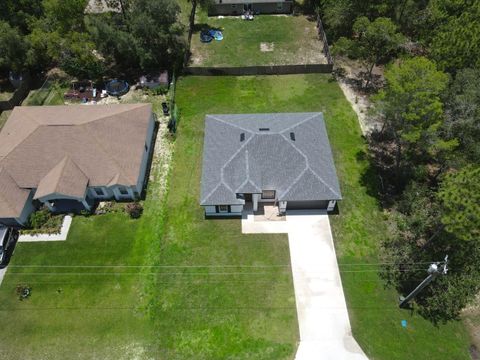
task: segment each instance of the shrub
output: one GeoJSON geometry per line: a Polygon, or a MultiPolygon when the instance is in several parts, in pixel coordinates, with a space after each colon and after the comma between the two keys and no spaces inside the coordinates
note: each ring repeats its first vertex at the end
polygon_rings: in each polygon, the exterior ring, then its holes
{"type": "Polygon", "coordinates": [[[132,219],[136,219],[140,217],[143,211],[143,205],[138,202],[132,202],[134,203],[130,203],[126,204],[125,209],[125,210],[129,215],[132,219]]]}
{"type": "Polygon", "coordinates": [[[16,288],[16,293],[18,296],[20,301],[21,301],[28,298],[30,296],[31,292],[31,287],[27,285],[23,284],[19,284],[16,288]]]}
{"type": "Polygon", "coordinates": [[[51,216],[50,212],[47,208],[43,208],[39,210],[32,213],[29,217],[28,224],[30,228],[37,229],[43,227],[49,220],[51,216]]]}

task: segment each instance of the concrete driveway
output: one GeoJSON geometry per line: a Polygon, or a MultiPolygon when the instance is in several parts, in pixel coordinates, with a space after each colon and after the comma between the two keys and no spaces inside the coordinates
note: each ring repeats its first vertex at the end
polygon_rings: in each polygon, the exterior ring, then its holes
{"type": "Polygon", "coordinates": [[[2,284],[5,274],[7,270],[7,267],[0,269],[0,285],[2,284]]]}
{"type": "Polygon", "coordinates": [[[351,329],[333,242],[328,215],[313,211],[292,211],[287,213],[285,221],[255,221],[253,214],[246,214],[242,220],[242,233],[288,233],[289,244],[300,336],[300,341],[295,360],[311,360],[324,359],[347,360],[368,359],[351,334],[351,329]]]}

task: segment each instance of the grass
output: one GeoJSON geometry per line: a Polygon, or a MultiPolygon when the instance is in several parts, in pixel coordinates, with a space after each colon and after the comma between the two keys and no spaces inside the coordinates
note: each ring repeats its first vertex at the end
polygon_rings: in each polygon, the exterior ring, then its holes
{"type": "MultiPolygon", "coordinates": [[[[52,359],[152,359],[224,359],[232,355],[237,359],[291,359],[296,349],[298,331],[287,240],[285,235],[241,235],[239,220],[219,220],[205,221],[198,202],[203,114],[196,109],[188,112],[189,90],[183,88],[177,102],[184,109],[185,121],[180,125],[169,194],[166,198],[159,195],[161,186],[158,182],[151,182],[142,218],[135,222],[121,213],[75,218],[67,241],[47,244],[19,243],[0,291],[0,324],[9,331],[0,341],[0,358],[17,359],[45,358],[52,359]],[[14,291],[18,283],[32,286],[32,296],[27,300],[20,302],[14,291]],[[69,267],[73,265],[101,265],[99,267],[69,267]]],[[[159,163],[155,172],[166,164],[159,163]]]]}
{"type": "Polygon", "coordinates": [[[468,336],[460,321],[436,327],[415,314],[398,309],[395,292],[384,289],[374,266],[372,271],[351,273],[346,270],[371,269],[368,265],[377,261],[378,243],[385,233],[383,216],[364,184],[367,163],[362,154],[365,150],[355,115],[338,86],[328,75],[292,75],[263,77],[189,77],[180,79],[177,90],[180,119],[167,197],[160,195],[158,182],[151,182],[142,219],[134,221],[119,213],[86,218],[76,217],[67,241],[47,244],[19,243],[11,265],[0,289],[0,324],[6,330],[0,341],[0,358],[17,359],[41,358],[56,359],[209,359],[293,359],[299,336],[290,268],[268,266],[289,264],[288,242],[285,235],[241,235],[239,220],[204,220],[202,210],[198,205],[204,115],[208,113],[305,111],[324,111],[325,117],[345,200],[340,205],[340,215],[331,218],[354,335],[371,359],[418,359],[427,358],[468,359],[468,336]],[[25,283],[32,287],[32,296],[21,303],[15,294],[15,285],[25,283]],[[51,268],[47,265],[102,265],[100,268],[51,268]],[[105,267],[107,265],[149,265],[143,268],[105,267]],[[408,319],[407,330],[400,326],[400,319],[408,319]],[[24,268],[18,265],[39,265],[24,268]],[[353,263],[363,266],[346,266],[353,263]]]}
{"type": "Polygon", "coordinates": [[[31,90],[27,98],[23,101],[22,105],[30,106],[53,105],[64,105],[64,92],[69,88],[56,83],[49,83],[48,85],[36,90],[31,90]]]}
{"type": "Polygon", "coordinates": [[[315,21],[310,21],[304,16],[273,16],[263,15],[255,17],[255,21],[245,21],[237,17],[227,17],[222,19],[206,17],[201,11],[197,17],[197,26],[198,31],[193,34],[191,48],[192,53],[191,66],[238,66],[261,65],[308,64],[327,63],[323,54],[323,44],[318,38],[315,21]],[[220,41],[213,41],[209,43],[200,43],[199,30],[204,27],[209,28],[219,28],[223,30],[224,39],[220,41]],[[270,47],[269,51],[261,51],[261,44],[270,47]]]}
{"type": "MultiPolygon", "coordinates": [[[[341,265],[342,279],[354,335],[366,353],[373,359],[414,359],[429,358],[468,359],[469,336],[461,322],[452,322],[437,327],[414,313],[398,309],[396,292],[385,289],[377,274],[378,266],[368,266],[377,262],[378,244],[386,232],[385,220],[375,198],[369,195],[369,189],[365,184],[375,180],[368,177],[367,165],[364,154],[366,149],[355,114],[336,83],[330,81],[329,75],[293,75],[287,76],[252,77],[189,77],[180,80],[178,87],[178,93],[182,102],[180,134],[191,131],[194,126],[192,119],[202,119],[204,113],[308,111],[324,111],[344,199],[340,205],[340,214],[331,217],[338,259],[341,265]],[[408,321],[407,329],[402,329],[400,322],[403,318],[408,321]],[[356,266],[346,264],[362,264],[356,266]]],[[[198,168],[199,164],[184,162],[182,166],[198,168]]],[[[190,198],[185,194],[177,193],[179,198],[190,198]]],[[[193,179],[191,187],[198,186],[197,180],[193,179]]]]}
{"type": "Polygon", "coordinates": [[[138,295],[142,287],[138,276],[127,275],[126,269],[70,267],[85,265],[111,265],[142,264],[143,259],[142,244],[135,242],[135,236],[139,221],[129,220],[125,214],[110,214],[96,217],[75,217],[67,242],[27,243],[18,243],[8,271],[0,290],[0,322],[5,331],[0,342],[0,359],[85,359],[90,358],[113,359],[130,359],[135,357],[135,353],[147,342],[149,332],[148,323],[136,309],[138,305],[138,295]],[[30,298],[20,302],[15,293],[16,284],[28,284],[33,289],[30,298]]]}

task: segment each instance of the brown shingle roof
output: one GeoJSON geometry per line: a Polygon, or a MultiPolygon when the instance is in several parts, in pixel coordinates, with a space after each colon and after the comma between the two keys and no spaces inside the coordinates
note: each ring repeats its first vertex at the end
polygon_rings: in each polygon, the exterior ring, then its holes
{"type": "Polygon", "coordinates": [[[40,181],[34,196],[34,200],[54,193],[66,195],[83,199],[85,195],[87,184],[88,186],[88,179],[82,171],[74,162],[71,158],[67,155],[40,181]]]}
{"type": "Polygon", "coordinates": [[[15,218],[19,217],[30,194],[30,190],[22,189],[18,186],[14,180],[10,175],[7,170],[0,166],[0,216],[4,218],[15,218]]]}
{"type": "MultiPolygon", "coordinates": [[[[47,189],[64,189],[66,195],[77,196],[81,185],[68,184],[70,177],[66,174],[76,167],[87,179],[90,186],[105,186],[113,183],[129,186],[137,184],[147,131],[152,110],[150,104],[119,104],[115,105],[15,107],[0,134],[0,165],[6,169],[16,184],[21,188],[30,189],[42,186],[36,197],[44,196],[47,189]],[[58,169],[63,161],[68,168],[58,169]]],[[[0,218],[4,215],[0,210],[0,218]]]]}

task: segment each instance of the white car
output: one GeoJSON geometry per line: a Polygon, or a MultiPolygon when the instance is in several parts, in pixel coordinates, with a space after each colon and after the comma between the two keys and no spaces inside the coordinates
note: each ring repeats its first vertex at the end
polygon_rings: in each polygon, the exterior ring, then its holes
{"type": "Polygon", "coordinates": [[[18,231],[12,228],[3,226],[0,225],[0,266],[4,264],[7,259],[6,260],[6,255],[9,248],[18,238],[18,231]]]}

